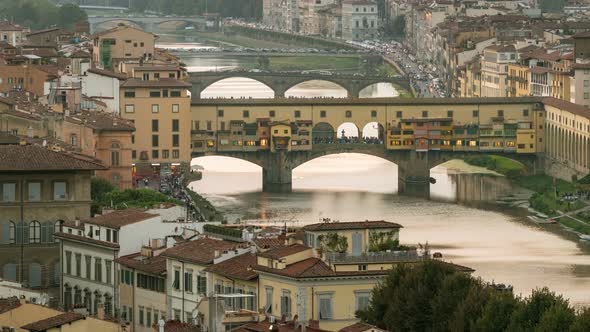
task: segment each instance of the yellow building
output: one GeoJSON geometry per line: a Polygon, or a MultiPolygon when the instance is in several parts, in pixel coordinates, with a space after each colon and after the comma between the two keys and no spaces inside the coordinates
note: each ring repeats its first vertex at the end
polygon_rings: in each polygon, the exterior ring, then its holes
{"type": "Polygon", "coordinates": [[[287,121],[271,122],[270,125],[271,151],[274,152],[283,150],[290,151],[292,150],[291,145],[291,131],[292,129],[290,123],[287,121]]]}
{"type": "Polygon", "coordinates": [[[531,78],[529,68],[528,66],[517,63],[509,63],[508,66],[508,97],[525,97],[531,95],[529,83],[531,78]]]}
{"type": "Polygon", "coordinates": [[[154,58],[155,50],[155,41],[157,37],[153,33],[144,31],[136,28],[124,25],[120,25],[115,28],[100,32],[93,36],[93,53],[92,58],[94,66],[100,67],[104,69],[109,69],[118,68],[118,64],[125,61],[142,59],[145,60],[150,60],[154,58]]]}
{"type": "Polygon", "coordinates": [[[121,101],[121,116],[134,122],[136,129],[132,144],[132,159],[135,164],[140,163],[165,164],[186,162],[190,160],[191,147],[190,140],[191,127],[190,116],[190,97],[188,93],[189,84],[182,81],[170,78],[161,78],[157,80],[149,80],[129,79],[121,85],[120,97],[121,101]]]}

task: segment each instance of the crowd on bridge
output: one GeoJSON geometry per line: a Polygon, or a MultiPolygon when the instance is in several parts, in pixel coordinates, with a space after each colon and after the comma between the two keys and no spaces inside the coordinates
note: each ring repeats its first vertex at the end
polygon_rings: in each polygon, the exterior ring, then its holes
{"type": "Polygon", "coordinates": [[[336,139],[332,137],[313,137],[313,144],[373,144],[377,145],[379,144],[383,144],[383,141],[376,137],[363,137],[361,138],[353,136],[343,136],[336,139]]]}

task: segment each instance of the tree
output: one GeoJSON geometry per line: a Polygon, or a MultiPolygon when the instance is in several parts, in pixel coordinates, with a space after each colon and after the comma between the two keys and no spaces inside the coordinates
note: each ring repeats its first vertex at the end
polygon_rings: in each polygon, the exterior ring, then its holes
{"type": "Polygon", "coordinates": [[[92,201],[91,208],[91,214],[94,215],[100,212],[101,206],[100,202],[104,202],[104,198],[106,194],[111,192],[116,191],[116,187],[112,183],[105,179],[97,177],[93,177],[91,180],[91,197],[92,201]]]}
{"type": "Polygon", "coordinates": [[[348,241],[345,236],[341,236],[334,232],[331,232],[324,235],[319,235],[318,239],[320,243],[320,246],[323,252],[332,252],[343,253],[347,251],[348,247],[348,241]]]}
{"type": "Polygon", "coordinates": [[[573,323],[570,327],[570,332],[585,332],[590,331],[590,308],[586,307],[586,308],[581,309],[578,313],[573,323]]]}
{"type": "Polygon", "coordinates": [[[479,331],[501,332],[505,331],[510,322],[511,315],[518,305],[518,302],[511,293],[501,293],[491,297],[484,307],[480,316],[476,321],[474,330],[479,331]]]}
{"type": "MultiPolygon", "coordinates": [[[[558,296],[553,292],[546,288],[534,290],[531,296],[517,306],[516,310],[513,312],[510,323],[508,326],[507,331],[512,331],[516,332],[533,330],[539,326],[546,313],[549,315],[558,315],[563,316],[563,312],[559,312],[561,308],[554,309],[554,307],[560,307],[569,308],[569,303],[562,296],[558,296]]],[[[563,317],[550,317],[546,318],[548,322],[563,324],[563,317]]]]}

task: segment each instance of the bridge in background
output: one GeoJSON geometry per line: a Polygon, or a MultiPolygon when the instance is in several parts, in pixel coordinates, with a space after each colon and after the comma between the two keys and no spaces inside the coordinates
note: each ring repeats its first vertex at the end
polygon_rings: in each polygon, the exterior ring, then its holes
{"type": "Polygon", "coordinates": [[[164,23],[177,22],[190,26],[205,26],[205,18],[196,16],[192,17],[160,17],[138,16],[89,16],[88,20],[90,27],[90,32],[94,33],[104,28],[104,25],[112,22],[115,23],[124,23],[132,26],[136,26],[148,31],[155,31],[159,30],[159,26],[164,23]]]}
{"type": "Polygon", "coordinates": [[[189,74],[189,80],[192,85],[191,92],[192,99],[200,99],[202,93],[206,88],[219,81],[224,79],[241,77],[255,80],[267,86],[274,91],[274,98],[283,98],[288,90],[301,83],[316,80],[326,81],[331,82],[341,87],[347,91],[348,97],[354,98],[358,98],[361,91],[368,86],[379,83],[391,83],[398,88],[407,91],[411,91],[409,79],[403,77],[381,76],[366,76],[343,74],[332,74],[330,75],[313,72],[304,73],[298,72],[280,72],[226,71],[211,71],[209,72],[193,72],[189,74]]]}

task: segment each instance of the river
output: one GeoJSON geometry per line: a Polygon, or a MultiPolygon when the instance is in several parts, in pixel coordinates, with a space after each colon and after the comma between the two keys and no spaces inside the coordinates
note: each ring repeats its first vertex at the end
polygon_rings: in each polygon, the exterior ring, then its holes
{"type": "MultiPolygon", "coordinates": [[[[485,208],[455,204],[447,201],[454,199],[455,185],[446,169],[439,167],[432,170],[431,175],[438,180],[431,188],[431,195],[442,200],[426,200],[397,196],[397,166],[376,157],[354,154],[342,154],[319,158],[302,165],[293,171],[293,194],[271,194],[262,192],[262,175],[259,167],[243,161],[221,157],[194,158],[193,163],[202,165],[205,169],[202,180],[192,184],[193,188],[206,197],[227,216],[229,221],[259,221],[301,224],[312,223],[326,217],[343,221],[374,219],[392,221],[403,225],[400,235],[400,242],[410,245],[428,242],[434,251],[440,251],[446,260],[475,268],[475,274],[487,281],[513,284],[516,294],[529,295],[534,288],[546,286],[570,299],[575,305],[590,305],[590,249],[587,243],[579,242],[576,237],[563,231],[556,225],[542,227],[528,221],[523,211],[494,207],[485,208]]],[[[256,97],[271,97],[259,83],[238,79],[218,83],[206,90],[208,97],[230,97],[237,91],[256,97]]],[[[186,57],[182,59],[190,70],[212,70],[237,66],[242,59],[186,57]]],[[[314,88],[296,87],[289,92],[303,96],[328,96],[340,90],[336,87],[330,87],[314,81],[314,88]]],[[[391,91],[375,89],[366,97],[390,95],[391,91]]],[[[207,47],[199,43],[187,43],[186,47],[207,47]]]]}

